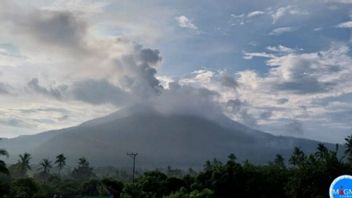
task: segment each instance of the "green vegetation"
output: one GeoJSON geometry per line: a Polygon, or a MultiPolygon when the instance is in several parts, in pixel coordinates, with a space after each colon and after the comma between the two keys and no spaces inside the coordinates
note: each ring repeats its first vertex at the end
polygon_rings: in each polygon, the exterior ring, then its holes
{"type": "MultiPolygon", "coordinates": [[[[164,170],[149,171],[139,174],[134,183],[121,177],[121,173],[117,172],[115,176],[105,177],[97,176],[86,158],[80,158],[72,171],[63,171],[66,166],[66,157],[62,154],[58,155],[54,164],[46,158],[40,162],[37,174],[28,174],[29,170],[34,169],[30,162],[31,156],[27,153],[20,155],[17,163],[7,168],[3,160],[0,161],[0,196],[6,198],[76,198],[83,197],[152,198],[226,198],[239,197],[282,198],[286,197],[293,198],[328,197],[329,186],[333,179],[343,174],[352,174],[352,135],[346,139],[345,156],[338,158],[338,145],[335,150],[330,150],[322,144],[317,145],[316,152],[308,155],[298,148],[295,148],[290,158],[286,160],[280,155],[266,165],[255,165],[248,162],[239,163],[234,154],[229,155],[226,162],[215,160],[205,162],[203,169],[197,172],[192,169],[185,171],[168,167],[164,170]],[[58,171],[50,171],[54,168],[58,171]]],[[[0,156],[7,157],[7,151],[0,150],[0,156]]]]}

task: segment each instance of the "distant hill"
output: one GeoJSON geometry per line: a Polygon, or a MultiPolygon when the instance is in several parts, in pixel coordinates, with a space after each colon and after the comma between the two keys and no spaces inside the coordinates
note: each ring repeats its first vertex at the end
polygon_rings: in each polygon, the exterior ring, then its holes
{"type": "MultiPolygon", "coordinates": [[[[93,165],[100,166],[110,165],[124,167],[130,165],[130,159],[126,156],[126,152],[138,152],[137,163],[140,168],[155,168],[169,165],[182,168],[195,167],[201,167],[206,160],[216,158],[221,160],[226,158],[230,153],[234,153],[240,161],[248,160],[255,163],[266,163],[274,158],[277,153],[287,157],[291,153],[294,146],[298,146],[308,153],[314,151],[318,143],[314,141],[289,137],[275,136],[252,129],[224,117],[217,120],[210,120],[202,116],[178,114],[163,114],[151,108],[132,107],[121,110],[105,117],[92,120],[75,127],[45,132],[39,134],[19,137],[0,141],[0,148],[5,148],[11,153],[10,161],[15,162],[19,153],[28,152],[32,154],[34,162],[44,158],[54,159],[57,154],[63,153],[68,156],[68,163],[75,163],[79,157],[85,156],[93,165]]],[[[335,146],[327,144],[331,149],[335,146]]]]}

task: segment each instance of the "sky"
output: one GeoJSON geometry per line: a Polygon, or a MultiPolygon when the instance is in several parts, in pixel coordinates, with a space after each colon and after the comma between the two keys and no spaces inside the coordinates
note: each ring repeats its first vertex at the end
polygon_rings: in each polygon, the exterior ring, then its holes
{"type": "Polygon", "coordinates": [[[350,49],[352,45],[352,0],[293,0],[289,1],[265,0],[201,0],[150,0],[146,1],[112,0],[2,0],[0,6],[0,131],[0,137],[14,137],[77,125],[84,121],[105,115],[127,106],[143,103],[151,104],[162,111],[206,115],[222,113],[234,120],[256,129],[279,135],[299,137],[334,143],[343,141],[352,131],[352,54],[350,49]]]}

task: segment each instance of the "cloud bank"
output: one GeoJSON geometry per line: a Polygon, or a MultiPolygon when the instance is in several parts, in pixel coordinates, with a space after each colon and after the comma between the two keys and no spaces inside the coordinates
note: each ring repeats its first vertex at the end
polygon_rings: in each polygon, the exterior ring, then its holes
{"type": "MultiPolygon", "coordinates": [[[[145,21],[146,26],[141,25],[143,31],[136,31],[135,21],[142,20],[139,16],[131,19],[130,15],[113,15],[117,20],[109,23],[94,18],[95,13],[102,13],[108,9],[109,1],[100,2],[92,1],[83,6],[82,1],[58,1],[46,6],[24,6],[5,0],[0,8],[0,22],[3,30],[0,34],[0,101],[3,105],[0,109],[0,129],[7,132],[3,136],[12,136],[75,125],[83,121],[110,113],[125,106],[142,103],[151,105],[163,112],[201,115],[213,119],[224,114],[230,118],[255,128],[266,130],[277,135],[289,135],[335,142],[339,142],[349,131],[352,108],[350,104],[352,93],[350,45],[339,42],[330,42],[330,46],[323,49],[306,50],[296,45],[277,44],[285,36],[294,31],[300,32],[303,28],[296,24],[287,23],[294,17],[303,17],[311,14],[298,5],[279,5],[254,9],[248,9],[240,14],[223,14],[231,19],[220,24],[230,24],[229,28],[241,24],[235,31],[215,27],[216,31],[222,31],[226,38],[220,41],[221,48],[212,47],[212,40],[211,28],[207,29],[205,23],[189,14],[167,10],[168,20],[157,20],[162,11],[146,13],[153,20],[145,21]],[[210,68],[203,66],[182,75],[173,75],[161,70],[163,66],[171,63],[162,56],[164,52],[158,47],[150,47],[138,39],[142,37],[139,32],[145,33],[145,40],[157,39],[160,33],[155,27],[162,27],[166,29],[164,38],[167,45],[172,45],[183,55],[192,52],[192,59],[196,57],[200,59],[199,64],[207,64],[206,58],[211,51],[218,55],[214,59],[221,61],[222,54],[228,53],[233,56],[224,46],[228,43],[236,43],[226,39],[229,33],[236,36],[241,27],[250,35],[257,30],[255,26],[250,32],[244,26],[258,21],[269,26],[260,35],[278,42],[259,41],[264,46],[256,48],[245,48],[237,50],[239,58],[245,61],[264,60],[263,67],[257,70],[244,67],[239,70],[229,70],[218,67],[210,68]],[[196,43],[203,40],[208,44],[197,48],[174,45],[178,40],[168,34],[171,29],[177,29],[183,38],[190,43],[196,43]],[[190,34],[184,29],[203,34],[190,34]],[[340,131],[336,136],[331,131],[340,131]],[[131,37],[130,32],[138,32],[131,37]],[[193,36],[198,36],[193,40],[189,39],[193,36]],[[206,34],[211,38],[205,39],[206,34]],[[161,26],[154,25],[161,22],[161,26]]],[[[333,26],[337,30],[349,28],[349,21],[335,22],[333,26]]],[[[134,11],[135,5],[126,4],[120,5],[134,11]]],[[[174,55],[176,60],[187,56],[174,55]]],[[[244,39],[247,35],[238,35],[244,39]]],[[[242,62],[248,65],[252,62],[242,62]]],[[[254,24],[261,28],[260,24],[254,24]]]]}

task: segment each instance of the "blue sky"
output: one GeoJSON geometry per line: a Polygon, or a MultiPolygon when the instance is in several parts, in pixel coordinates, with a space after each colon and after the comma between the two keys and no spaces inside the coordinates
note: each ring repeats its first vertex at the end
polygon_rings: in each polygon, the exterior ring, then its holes
{"type": "MultiPolygon", "coordinates": [[[[262,61],[253,60],[247,61],[242,59],[243,51],[260,51],[265,50],[267,46],[283,45],[292,48],[301,49],[307,52],[328,48],[332,42],[348,42],[350,38],[350,30],[340,28],[336,28],[336,24],[349,20],[349,8],[345,4],[327,3],[320,3],[317,1],[313,3],[292,2],[282,3],[264,1],[253,3],[246,1],[232,1],[226,2],[204,1],[200,4],[194,1],[180,2],[178,5],[163,5],[169,8],[177,9],[177,13],[188,18],[199,29],[195,31],[187,28],[176,29],[173,35],[169,35],[174,39],[171,41],[163,41],[157,42],[157,46],[161,49],[165,58],[165,63],[160,72],[176,72],[180,74],[189,72],[200,67],[213,67],[224,68],[236,71],[251,68],[265,71],[267,67],[263,67],[262,61]],[[277,28],[292,28],[289,32],[273,35],[269,34],[277,28]],[[274,23],[273,15],[281,11],[280,9],[284,10],[282,16],[278,17],[274,23]],[[294,11],[294,15],[289,13],[294,11]]],[[[169,25],[174,25],[171,18],[169,25]]]]}
{"type": "Polygon", "coordinates": [[[111,0],[96,1],[92,0],[19,0],[11,1],[5,0],[0,7],[0,24],[3,31],[0,35],[0,101],[3,105],[0,109],[0,136],[11,137],[75,125],[83,121],[107,114],[132,103],[149,102],[159,107],[174,106],[180,109],[191,109],[202,114],[207,113],[200,110],[216,108],[229,117],[244,124],[278,135],[287,135],[331,142],[340,142],[351,133],[352,109],[352,78],[351,38],[352,20],[352,0],[277,1],[271,0],[231,0],[209,1],[182,0],[176,1],[154,0],[147,1],[111,0]]]}

